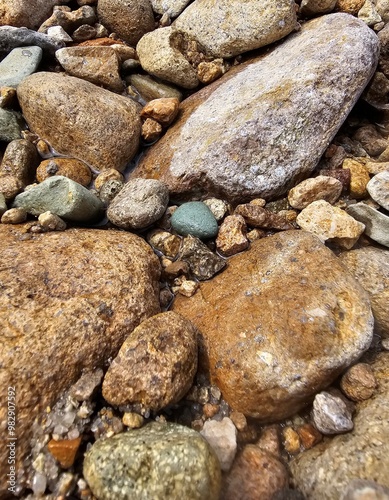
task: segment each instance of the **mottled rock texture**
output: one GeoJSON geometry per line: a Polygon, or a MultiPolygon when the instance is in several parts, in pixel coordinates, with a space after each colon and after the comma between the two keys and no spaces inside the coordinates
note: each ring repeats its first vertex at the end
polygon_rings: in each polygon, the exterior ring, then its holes
{"type": "Polygon", "coordinates": [[[25,27],[35,29],[39,27],[42,22],[48,18],[51,13],[54,6],[68,3],[68,0],[0,0],[0,25],[9,25],[17,27],[25,27]]]}

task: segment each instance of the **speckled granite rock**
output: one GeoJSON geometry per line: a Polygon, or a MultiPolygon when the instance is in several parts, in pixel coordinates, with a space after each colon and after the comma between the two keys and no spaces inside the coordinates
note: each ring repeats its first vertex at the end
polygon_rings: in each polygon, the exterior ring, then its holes
{"type": "Polygon", "coordinates": [[[45,34],[41,33],[22,27],[18,28],[13,26],[0,26],[0,55],[5,56],[12,50],[17,47],[34,46],[38,46],[45,52],[52,54],[57,50],[65,46],[65,43],[56,39],[50,37],[45,34]]]}
{"type": "Polygon", "coordinates": [[[176,17],[182,12],[190,0],[151,0],[151,4],[154,11],[155,12],[161,15],[165,13],[171,18],[176,17]]]}
{"type": "Polygon", "coordinates": [[[16,0],[18,1],[0,0],[0,25],[7,25],[31,28],[36,29],[49,16],[52,11],[53,6],[68,3],[69,0],[16,0]]]}
{"type": "Polygon", "coordinates": [[[0,108],[0,140],[8,143],[14,140],[21,138],[21,132],[25,125],[22,115],[18,112],[13,111],[0,108]]]}
{"type": "Polygon", "coordinates": [[[180,116],[164,136],[147,152],[131,175],[135,177],[157,178],[167,183],[173,199],[199,199],[205,195],[220,197],[237,203],[259,197],[270,199],[282,195],[312,171],[373,74],[378,59],[378,40],[374,32],[362,22],[349,15],[338,13],[320,17],[304,24],[301,30],[291,36],[266,56],[231,69],[226,75],[193,95],[182,103],[180,116]]]}
{"type": "Polygon", "coordinates": [[[356,478],[372,480],[385,487],[389,487],[389,477],[387,473],[389,467],[389,353],[380,353],[372,366],[378,385],[378,389],[371,399],[358,404],[352,432],[324,441],[310,450],[304,452],[290,463],[294,484],[309,498],[315,499],[332,500],[336,498],[342,498],[349,488],[349,483],[356,478]]]}
{"type": "Polygon", "coordinates": [[[165,424],[152,423],[142,428],[117,435],[109,439],[97,441],[86,455],[84,463],[84,475],[95,496],[100,500],[124,500],[130,498],[145,500],[152,498],[179,498],[195,500],[219,500],[221,476],[219,463],[213,451],[204,439],[196,432],[186,427],[171,423],[165,424]]]}

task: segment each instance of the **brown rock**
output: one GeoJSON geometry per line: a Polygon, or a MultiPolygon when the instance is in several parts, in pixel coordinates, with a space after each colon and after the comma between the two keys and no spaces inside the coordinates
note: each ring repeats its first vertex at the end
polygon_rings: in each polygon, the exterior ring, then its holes
{"type": "Polygon", "coordinates": [[[25,209],[21,208],[12,208],[8,210],[4,212],[4,213],[1,217],[1,223],[6,224],[19,224],[25,222],[27,218],[27,213],[25,209]]]}
{"type": "Polygon", "coordinates": [[[325,176],[334,178],[340,181],[342,185],[343,191],[345,191],[349,190],[351,178],[351,174],[349,169],[343,168],[344,169],[338,168],[334,168],[336,169],[324,169],[320,170],[319,174],[322,176],[325,176]]]}
{"type": "Polygon", "coordinates": [[[343,186],[341,182],[333,177],[328,177],[320,175],[316,177],[307,179],[290,190],[288,194],[288,200],[290,205],[294,208],[302,210],[314,201],[320,200],[324,200],[331,204],[335,203],[339,198],[343,188],[343,186]]]}
{"type": "Polygon", "coordinates": [[[124,182],[124,178],[123,174],[119,172],[115,169],[107,169],[99,174],[96,178],[94,182],[94,186],[97,191],[99,191],[104,184],[108,181],[113,180],[117,180],[123,182],[124,182]]]}
{"type": "Polygon", "coordinates": [[[285,218],[266,209],[261,207],[260,205],[250,203],[237,206],[234,213],[237,215],[241,215],[249,226],[261,228],[282,230],[286,230],[293,229],[293,227],[285,218]]]}
{"type": "Polygon", "coordinates": [[[29,141],[25,139],[20,139],[18,140],[12,141],[7,145],[0,168],[0,175],[11,175],[17,178],[25,185],[30,184],[34,179],[35,175],[35,171],[39,163],[39,157],[35,146],[29,141]]]}
{"type": "MultiPolygon", "coordinates": [[[[0,382],[1,400],[6,401],[8,387],[15,387],[17,414],[17,469],[22,475],[23,469],[22,462],[28,453],[34,420],[44,414],[47,406],[52,406],[64,391],[79,379],[82,372],[103,366],[111,356],[115,356],[128,333],[144,319],[159,312],[158,291],[159,267],[157,258],[145,242],[133,234],[112,230],[108,231],[77,229],[70,229],[61,233],[53,232],[34,235],[27,233],[23,226],[0,225],[1,261],[0,281],[5,285],[0,303],[0,321],[3,337],[0,346],[0,382]]],[[[0,427],[2,439],[6,439],[6,405],[0,408],[0,427]]],[[[0,450],[1,470],[7,470],[7,448],[0,450]]]]}
{"type": "Polygon", "coordinates": [[[179,276],[183,275],[187,275],[189,271],[189,267],[188,263],[183,261],[178,260],[174,262],[165,267],[163,271],[163,276],[167,279],[173,279],[179,276]]]}
{"type": "Polygon", "coordinates": [[[360,9],[361,9],[365,2],[365,0],[337,0],[336,6],[336,10],[356,15],[360,9]]]}
{"type": "Polygon", "coordinates": [[[163,130],[161,124],[154,120],[150,118],[147,118],[142,125],[141,134],[143,140],[147,142],[153,142],[157,140],[161,135],[163,130]]]}
{"type": "Polygon", "coordinates": [[[200,280],[206,280],[212,277],[226,266],[226,261],[213,252],[199,239],[189,235],[183,239],[178,256],[178,259],[183,260],[187,262],[193,275],[200,280]]]}
{"type": "Polygon", "coordinates": [[[291,454],[295,454],[299,452],[300,450],[300,442],[299,435],[293,428],[288,426],[284,428],[282,432],[283,436],[284,443],[284,447],[287,452],[291,454]]]}
{"type": "Polygon", "coordinates": [[[317,444],[322,440],[322,434],[312,425],[308,423],[303,425],[296,430],[300,438],[301,442],[303,446],[306,450],[311,448],[317,444]]]}
{"type": "Polygon", "coordinates": [[[38,28],[43,21],[50,15],[54,6],[63,3],[67,3],[67,0],[20,0],[16,1],[2,0],[0,2],[0,25],[2,26],[7,25],[19,27],[25,27],[33,29],[38,28]]]}
{"type": "Polygon", "coordinates": [[[274,494],[288,486],[288,474],[285,467],[275,456],[264,451],[253,445],[250,444],[245,446],[242,452],[235,461],[227,479],[227,486],[224,498],[226,500],[235,500],[239,498],[247,500],[271,500],[274,494]]]}
{"type": "Polygon", "coordinates": [[[342,377],[340,384],[341,389],[348,398],[354,401],[362,401],[371,397],[374,393],[377,384],[371,366],[365,363],[358,363],[347,370],[347,371],[342,377]]]}
{"type": "Polygon", "coordinates": [[[233,215],[226,217],[220,227],[216,241],[216,248],[223,256],[231,256],[244,250],[249,247],[249,242],[246,236],[247,228],[244,218],[240,215],[233,215]]]}
{"type": "Polygon", "coordinates": [[[281,457],[281,445],[278,426],[276,425],[271,425],[264,428],[260,437],[256,444],[259,448],[279,458],[281,457]]]}
{"type": "Polygon", "coordinates": [[[74,42],[82,42],[91,39],[95,38],[97,34],[97,29],[93,26],[87,24],[83,24],[75,30],[72,34],[72,38],[74,42]]]}
{"type": "Polygon", "coordinates": [[[361,199],[367,197],[367,192],[366,187],[370,179],[369,173],[366,168],[361,162],[354,160],[350,158],[347,158],[343,161],[342,168],[351,170],[350,171],[351,176],[350,181],[350,195],[357,199],[361,199]]]}
{"type": "Polygon", "coordinates": [[[86,187],[91,183],[92,177],[92,173],[87,164],[80,160],[73,158],[66,158],[56,157],[41,162],[36,172],[36,177],[38,182],[42,182],[49,177],[60,175],[68,178],[86,187]]]}
{"type": "Polygon", "coordinates": [[[18,98],[25,117],[31,129],[50,144],[58,153],[78,158],[97,170],[112,168],[122,171],[137,151],[141,126],[136,104],[129,99],[106,90],[80,79],[60,74],[41,72],[27,77],[18,87],[18,98]]]}
{"type": "Polygon", "coordinates": [[[197,68],[197,76],[200,82],[204,84],[208,84],[212,82],[221,76],[225,73],[225,69],[223,63],[223,59],[216,59],[210,62],[204,61],[199,64],[197,68]]]}
{"type": "Polygon", "coordinates": [[[151,118],[160,123],[161,125],[166,126],[170,125],[178,114],[179,106],[180,101],[176,98],[162,98],[150,101],[141,111],[141,117],[146,118],[151,118]]]}
{"type": "Polygon", "coordinates": [[[233,409],[266,422],[282,419],[296,412],[322,388],[326,387],[369,346],[372,338],[373,321],[367,294],[347,272],[336,257],[315,237],[303,231],[287,231],[254,242],[250,250],[229,258],[227,270],[209,281],[201,284],[198,292],[190,300],[177,296],[172,309],[190,319],[201,332],[201,369],[211,375],[211,381],[219,387],[225,399],[233,409]]]}
{"type": "Polygon", "coordinates": [[[179,250],[182,241],[180,237],[166,231],[156,229],[150,232],[147,236],[147,240],[151,246],[155,249],[161,252],[165,255],[169,257],[175,258],[179,250]]]}
{"type": "Polygon", "coordinates": [[[67,469],[71,467],[74,463],[76,456],[78,450],[81,443],[81,437],[70,440],[63,440],[57,441],[52,439],[47,446],[49,451],[57,461],[58,461],[62,468],[67,469]]]}
{"type": "Polygon", "coordinates": [[[135,74],[128,77],[131,84],[143,98],[147,101],[160,98],[171,98],[177,97],[181,102],[182,98],[182,93],[178,89],[173,86],[157,81],[150,76],[146,75],[135,74]]]}
{"type": "Polygon", "coordinates": [[[95,10],[91,6],[85,5],[76,10],[72,10],[67,7],[58,7],[54,9],[52,14],[40,27],[38,31],[46,34],[49,28],[55,26],[61,26],[65,31],[70,33],[79,27],[85,24],[93,24],[97,21],[95,10]]]}
{"type": "Polygon", "coordinates": [[[188,391],[193,381],[197,368],[197,334],[195,328],[189,321],[172,311],[159,314],[150,318],[139,325],[126,340],[122,346],[117,357],[113,360],[105,376],[103,383],[103,397],[111,404],[115,406],[137,404],[147,410],[157,411],[170,404],[178,402],[188,391]]]}
{"type": "Polygon", "coordinates": [[[7,202],[13,200],[17,194],[21,192],[24,187],[22,182],[18,178],[13,175],[4,175],[0,177],[0,191],[4,196],[4,197],[7,202]]]}
{"type": "Polygon", "coordinates": [[[359,141],[369,156],[378,156],[385,151],[388,145],[387,140],[379,133],[374,125],[371,124],[360,127],[353,135],[353,139],[359,141]]]}

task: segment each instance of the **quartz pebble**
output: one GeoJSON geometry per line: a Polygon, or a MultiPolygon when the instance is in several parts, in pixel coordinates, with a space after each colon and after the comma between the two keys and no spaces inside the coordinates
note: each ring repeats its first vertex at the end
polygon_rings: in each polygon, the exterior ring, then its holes
{"type": "Polygon", "coordinates": [[[347,371],[342,377],[340,384],[341,389],[348,398],[354,401],[362,401],[370,398],[373,394],[376,387],[376,381],[373,372],[369,364],[364,363],[358,363],[347,370],[347,371]]]}
{"type": "Polygon", "coordinates": [[[199,280],[208,280],[221,270],[226,266],[226,261],[213,252],[199,239],[189,235],[189,236],[183,239],[177,258],[186,261],[189,265],[191,273],[199,280]]]}
{"type": "Polygon", "coordinates": [[[237,430],[231,419],[225,416],[221,421],[213,420],[207,420],[204,425],[200,433],[208,442],[215,452],[219,460],[222,471],[229,471],[234,460],[237,449],[237,430]]]}
{"type": "Polygon", "coordinates": [[[27,217],[27,213],[25,209],[21,208],[12,208],[10,209],[5,211],[1,217],[1,223],[6,224],[19,224],[26,221],[27,217]]]}
{"type": "Polygon", "coordinates": [[[174,231],[183,236],[191,235],[201,239],[207,239],[215,237],[218,232],[218,224],[211,210],[202,202],[195,202],[183,203],[173,214],[171,218],[171,224],[174,231]]]}
{"type": "Polygon", "coordinates": [[[248,248],[249,242],[246,236],[247,228],[244,218],[240,215],[232,215],[226,217],[220,227],[216,242],[216,248],[223,256],[230,256],[240,252],[248,248]]]}
{"type": "Polygon", "coordinates": [[[361,202],[349,206],[347,209],[347,213],[364,225],[366,226],[364,231],[367,236],[384,246],[389,247],[389,217],[386,215],[371,207],[365,203],[361,202]]]}
{"type": "Polygon", "coordinates": [[[371,197],[382,207],[387,210],[389,210],[389,171],[386,170],[376,175],[368,182],[367,186],[367,190],[371,197]]]}
{"type": "Polygon", "coordinates": [[[326,435],[336,434],[349,431],[353,429],[353,424],[351,412],[347,407],[343,400],[339,397],[334,396],[327,392],[324,391],[316,395],[313,404],[313,417],[315,425],[319,431],[326,435]]]}
{"type": "Polygon", "coordinates": [[[320,200],[324,200],[332,204],[336,202],[340,196],[343,187],[341,182],[335,178],[319,175],[319,176],[307,179],[290,190],[288,194],[288,200],[290,205],[294,208],[302,210],[314,201],[320,200]]]}

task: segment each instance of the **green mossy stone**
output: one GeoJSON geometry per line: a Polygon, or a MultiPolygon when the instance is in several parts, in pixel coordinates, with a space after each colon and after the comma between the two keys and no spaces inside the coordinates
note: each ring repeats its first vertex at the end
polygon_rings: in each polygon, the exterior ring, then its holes
{"type": "Polygon", "coordinates": [[[196,202],[187,202],[178,207],[171,217],[171,225],[174,231],[183,236],[191,235],[201,239],[207,239],[215,237],[218,233],[218,226],[216,218],[206,204],[202,202],[194,201],[196,202]]]}

